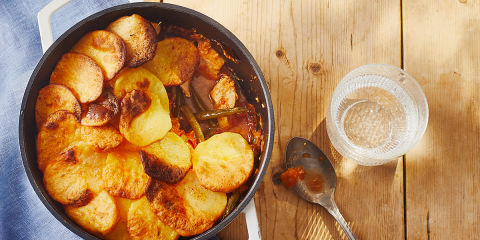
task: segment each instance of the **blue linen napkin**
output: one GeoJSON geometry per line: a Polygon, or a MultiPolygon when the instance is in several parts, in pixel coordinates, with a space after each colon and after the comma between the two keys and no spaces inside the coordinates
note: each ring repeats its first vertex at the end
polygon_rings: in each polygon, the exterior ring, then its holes
{"type": "MultiPolygon", "coordinates": [[[[11,1],[1,0],[0,5],[0,63],[0,211],[0,239],[60,239],[64,240],[80,238],[70,231],[54,218],[38,198],[29,182],[23,167],[18,144],[18,119],[21,102],[28,80],[34,68],[42,55],[42,51],[38,29],[37,16],[38,11],[48,4],[50,0],[28,1],[11,1]]],[[[67,4],[53,15],[51,19],[52,23],[53,39],[58,38],[66,30],[82,19],[103,9],[128,2],[127,0],[74,0],[67,4]]]]}

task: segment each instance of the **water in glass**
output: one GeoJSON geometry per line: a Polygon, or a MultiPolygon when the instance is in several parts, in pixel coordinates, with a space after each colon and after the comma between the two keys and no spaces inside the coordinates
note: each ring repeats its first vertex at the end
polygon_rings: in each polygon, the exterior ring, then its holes
{"type": "Polygon", "coordinates": [[[365,165],[376,165],[381,164],[400,156],[410,149],[419,140],[425,129],[428,116],[428,110],[425,97],[420,87],[413,78],[400,69],[390,65],[377,64],[360,67],[348,74],[340,83],[335,90],[327,115],[327,131],[334,147],[344,156],[365,165]]]}

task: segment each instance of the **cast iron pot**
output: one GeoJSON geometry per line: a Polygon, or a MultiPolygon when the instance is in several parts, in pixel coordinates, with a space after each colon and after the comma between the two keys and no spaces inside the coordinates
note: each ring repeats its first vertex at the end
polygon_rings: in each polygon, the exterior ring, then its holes
{"type": "Polygon", "coordinates": [[[48,84],[50,75],[61,56],[70,50],[73,45],[85,34],[91,31],[105,28],[109,23],[122,16],[129,15],[136,13],[152,21],[177,25],[189,29],[193,28],[210,39],[216,40],[226,47],[239,60],[237,64],[227,59],[226,64],[233,68],[241,79],[239,83],[248,99],[255,107],[260,116],[264,143],[262,152],[259,158],[258,172],[254,173],[251,186],[232,213],[205,232],[192,238],[195,239],[205,239],[213,236],[230,223],[246,206],[253,197],[261,182],[266,172],[272,151],[274,132],[274,119],[271,99],[265,79],[259,67],[253,57],[241,42],[228,30],[212,19],[196,11],[175,5],[162,3],[131,3],[110,8],[92,15],[79,22],[59,37],[45,53],[37,65],[31,76],[23,97],[19,119],[19,144],[25,170],[31,184],[39,198],[50,212],[63,224],[69,229],[81,237],[87,239],[98,239],[97,237],[89,233],[67,217],[62,206],[51,198],[47,193],[42,181],[43,175],[37,165],[36,140],[37,131],[35,121],[35,102],[40,89],[48,84]]]}

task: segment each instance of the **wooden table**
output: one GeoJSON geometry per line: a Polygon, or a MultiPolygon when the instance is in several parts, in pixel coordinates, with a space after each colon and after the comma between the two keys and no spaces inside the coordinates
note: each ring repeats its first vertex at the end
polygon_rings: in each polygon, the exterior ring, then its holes
{"type": "MultiPolygon", "coordinates": [[[[228,28],[246,45],[261,67],[269,85],[274,106],[276,125],[274,150],[268,172],[255,198],[263,239],[338,239],[345,238],[339,226],[324,209],[298,198],[293,191],[273,183],[272,176],[281,170],[286,142],[293,136],[305,137],[318,144],[333,162],[338,176],[338,183],[335,198],[340,209],[359,239],[480,239],[477,231],[480,218],[480,0],[378,0],[374,1],[316,0],[204,0],[200,1],[164,0],[168,2],[188,7],[208,15],[228,28]],[[325,129],[325,115],[333,90],[344,75],[356,67],[370,63],[388,63],[403,68],[417,79],[425,93],[429,104],[430,117],[427,130],[420,143],[403,157],[389,164],[376,167],[359,166],[338,154],[331,145],[325,129]]],[[[245,221],[240,217],[219,235],[225,239],[246,239],[245,221]]]]}

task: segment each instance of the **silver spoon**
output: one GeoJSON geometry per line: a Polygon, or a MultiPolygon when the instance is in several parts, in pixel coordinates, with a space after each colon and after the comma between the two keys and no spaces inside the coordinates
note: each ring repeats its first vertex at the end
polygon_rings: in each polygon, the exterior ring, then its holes
{"type": "Polygon", "coordinates": [[[294,188],[298,195],[309,202],[316,203],[324,207],[336,220],[342,228],[349,239],[352,240],[356,239],[352,231],[341,214],[334,200],[334,193],[336,186],[336,173],[330,161],[320,149],[313,143],[306,139],[298,137],[293,137],[288,143],[286,149],[286,154],[285,163],[287,168],[302,166],[305,172],[305,178],[297,183],[294,188]]]}

